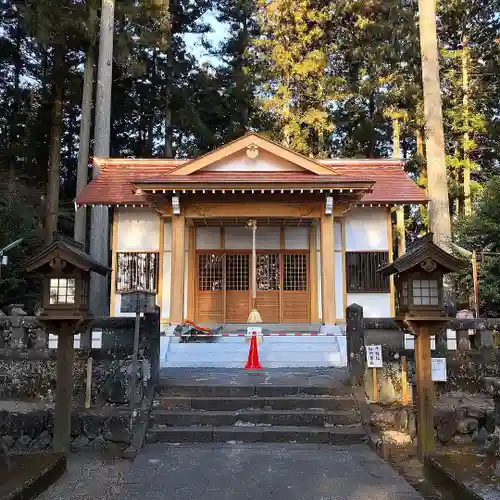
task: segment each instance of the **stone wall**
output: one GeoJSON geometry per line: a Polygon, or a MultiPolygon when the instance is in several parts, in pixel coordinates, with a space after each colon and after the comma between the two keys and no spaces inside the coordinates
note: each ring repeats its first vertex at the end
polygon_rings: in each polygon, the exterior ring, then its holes
{"type": "MultiPolygon", "coordinates": [[[[434,419],[435,433],[438,441],[445,445],[469,445],[475,443],[482,446],[495,427],[495,412],[493,400],[486,395],[462,395],[446,396],[435,403],[434,419]]],[[[407,444],[416,437],[417,430],[415,410],[411,407],[401,407],[385,408],[378,405],[372,405],[371,426],[372,432],[378,435],[382,441],[389,441],[400,433],[406,434],[408,439],[400,439],[407,444]]]]}
{"type": "MultiPolygon", "coordinates": [[[[484,391],[484,377],[500,377],[500,348],[482,348],[477,350],[451,351],[441,354],[433,351],[432,357],[447,357],[447,382],[435,382],[436,395],[442,395],[455,392],[475,393],[484,391]]],[[[415,382],[415,354],[413,350],[397,349],[383,344],[383,354],[384,364],[383,368],[377,369],[377,377],[379,393],[379,403],[389,405],[402,400],[402,379],[401,356],[407,356],[407,376],[409,396],[412,400],[412,386],[415,382]]],[[[365,390],[369,400],[373,401],[373,388],[372,369],[366,368],[363,382],[365,390]]]]}
{"type": "MultiPolygon", "coordinates": [[[[25,408],[24,411],[0,410],[0,452],[12,454],[21,453],[28,453],[45,451],[51,448],[54,429],[54,412],[53,408],[32,411],[25,408]]],[[[126,447],[131,440],[129,413],[115,409],[103,409],[99,411],[82,411],[73,413],[71,423],[71,446],[73,450],[84,448],[102,449],[114,446],[126,447]]]]}
{"type": "MultiPolygon", "coordinates": [[[[129,384],[132,367],[132,349],[135,318],[105,318],[94,322],[93,327],[101,329],[103,347],[99,349],[74,349],[73,390],[73,406],[78,407],[83,405],[85,398],[88,359],[92,357],[92,405],[112,404],[127,404],[130,396],[129,384]]],[[[53,402],[55,397],[57,350],[29,347],[27,334],[19,332],[19,328],[29,331],[26,326],[17,327],[17,335],[6,335],[10,319],[2,317],[4,344],[10,347],[0,348],[0,399],[37,400],[53,402]],[[8,345],[4,339],[10,339],[8,345]]],[[[138,401],[142,400],[145,387],[150,383],[157,384],[159,376],[159,314],[145,314],[140,323],[140,339],[138,357],[138,401]]]]}

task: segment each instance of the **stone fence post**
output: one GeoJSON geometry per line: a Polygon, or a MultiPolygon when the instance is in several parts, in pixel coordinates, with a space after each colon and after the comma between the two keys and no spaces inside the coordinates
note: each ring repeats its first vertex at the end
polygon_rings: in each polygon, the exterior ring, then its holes
{"type": "Polygon", "coordinates": [[[457,329],[456,334],[457,350],[462,350],[460,351],[469,350],[470,348],[469,332],[468,329],[462,330],[457,329]]]}
{"type": "Polygon", "coordinates": [[[12,348],[26,348],[28,345],[28,330],[22,323],[22,318],[28,315],[23,309],[23,304],[12,304],[8,309],[9,314],[11,317],[11,326],[12,330],[11,345],[12,348]]]}
{"type": "Polygon", "coordinates": [[[363,380],[365,371],[365,346],[363,324],[363,308],[357,304],[350,304],[346,310],[346,324],[347,346],[347,354],[350,377],[351,384],[359,386],[363,384],[363,380]]]}

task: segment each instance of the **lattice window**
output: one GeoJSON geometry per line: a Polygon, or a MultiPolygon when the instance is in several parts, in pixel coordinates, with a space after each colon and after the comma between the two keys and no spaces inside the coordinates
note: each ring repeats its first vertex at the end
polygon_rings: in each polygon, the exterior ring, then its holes
{"type": "Polygon", "coordinates": [[[388,263],[388,252],[346,252],[346,269],[347,291],[352,293],[367,292],[389,292],[389,278],[376,271],[388,263]]]}
{"type": "Polygon", "coordinates": [[[256,270],[257,272],[257,291],[273,291],[280,290],[280,265],[279,254],[257,254],[256,270]]]}
{"type": "Polygon", "coordinates": [[[198,254],[198,271],[199,291],[221,291],[223,288],[223,277],[224,255],[220,254],[198,254]]]}
{"type": "Polygon", "coordinates": [[[155,252],[146,252],[136,253],[129,252],[125,253],[117,253],[117,293],[135,290],[157,293],[159,254],[155,252]]]}
{"type": "Polygon", "coordinates": [[[50,304],[75,304],[75,289],[76,279],[72,278],[51,278],[50,281],[50,304]]]}
{"type": "Polygon", "coordinates": [[[307,254],[284,254],[284,291],[307,291],[308,276],[307,254]]]}
{"type": "Polygon", "coordinates": [[[438,284],[437,280],[422,280],[412,279],[412,285],[413,305],[439,305],[439,293],[438,284]]]}
{"type": "Polygon", "coordinates": [[[239,291],[249,290],[250,264],[250,256],[247,254],[226,254],[226,290],[239,291]]]}

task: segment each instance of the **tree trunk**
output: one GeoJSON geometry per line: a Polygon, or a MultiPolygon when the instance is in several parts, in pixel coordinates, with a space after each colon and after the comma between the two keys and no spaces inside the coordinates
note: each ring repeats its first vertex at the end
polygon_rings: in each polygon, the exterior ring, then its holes
{"type": "Polygon", "coordinates": [[[428,180],[427,187],[431,200],[429,204],[429,227],[434,236],[435,243],[447,249],[451,238],[451,228],[446,167],[442,111],[440,88],[438,48],[436,25],[436,9],[435,0],[419,0],[420,34],[424,104],[424,113],[426,129],[425,141],[426,145],[427,171],[428,180]]]}
{"type": "Polygon", "coordinates": [[[464,162],[463,177],[463,212],[465,216],[471,215],[470,169],[469,163],[470,159],[469,152],[469,80],[469,50],[467,37],[464,37],[462,55],[462,74],[463,96],[464,130],[465,129],[463,137],[463,158],[464,162]]]}
{"type": "Polygon", "coordinates": [[[164,156],[167,158],[173,158],[172,137],[172,112],[171,108],[172,90],[172,85],[173,81],[172,77],[173,65],[173,56],[172,43],[171,30],[169,30],[167,53],[167,69],[165,93],[165,149],[164,156]]]}
{"type": "Polygon", "coordinates": [[[400,159],[400,126],[399,119],[394,117],[393,122],[393,158],[396,159],[400,159]]]}
{"type": "Polygon", "coordinates": [[[62,126],[63,99],[64,91],[63,87],[64,77],[61,73],[64,71],[64,49],[62,44],[56,44],[55,49],[53,71],[53,79],[54,83],[51,130],[48,169],[48,177],[46,207],[45,232],[45,241],[48,243],[52,241],[53,236],[53,232],[57,231],[57,222],[59,201],[60,183],[60,170],[61,148],[62,126]]]}
{"type": "MultiPolygon", "coordinates": [[[[98,71],[94,136],[94,157],[108,158],[110,149],[112,74],[113,60],[114,12],[115,4],[114,0],[102,0],[101,15],[98,71]]],[[[90,253],[93,258],[104,265],[109,265],[109,215],[107,206],[93,206],[91,213],[90,253]]],[[[106,315],[109,311],[108,279],[93,273],[91,279],[89,301],[91,312],[95,315],[106,315]]],[[[92,172],[93,178],[98,177],[100,170],[95,164],[92,172]]]]}
{"type": "MultiPolygon", "coordinates": [[[[94,40],[97,17],[97,11],[90,5],[89,17],[88,21],[89,25],[90,43],[86,54],[84,72],[81,112],[80,132],[79,136],[80,140],[78,157],[76,194],[79,195],[86,186],[88,178],[89,153],[91,133],[92,111],[94,82],[95,72],[95,47],[94,40]]],[[[79,242],[85,244],[87,219],[86,214],[86,207],[78,207],[75,214],[74,239],[79,242]]]]}
{"type": "Polygon", "coordinates": [[[171,107],[173,78],[173,62],[172,31],[173,21],[172,23],[173,10],[171,0],[163,0],[161,5],[160,22],[161,39],[160,46],[161,50],[166,54],[165,95],[164,108],[164,125],[165,129],[164,156],[167,158],[173,158],[172,133],[172,111],[171,107]]]}

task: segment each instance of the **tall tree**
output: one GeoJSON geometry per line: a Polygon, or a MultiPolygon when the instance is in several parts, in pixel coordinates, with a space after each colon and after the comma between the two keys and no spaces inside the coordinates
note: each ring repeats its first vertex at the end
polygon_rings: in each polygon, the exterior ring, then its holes
{"type": "Polygon", "coordinates": [[[434,0],[419,0],[419,18],[422,72],[426,136],[425,138],[427,165],[428,191],[430,197],[429,210],[429,227],[434,236],[437,245],[448,247],[451,237],[451,227],[448,194],[443,124],[441,98],[437,33],[436,28],[436,9],[434,0]]]}
{"type": "MultiPolygon", "coordinates": [[[[88,19],[88,45],[86,51],[84,68],[80,126],[77,177],[77,185],[76,194],[78,195],[83,190],[87,183],[88,177],[92,114],[96,56],[96,43],[97,11],[93,0],[89,0],[88,5],[89,12],[88,19]]],[[[78,207],[75,214],[74,235],[75,240],[85,244],[87,226],[86,207],[78,207]]]]}
{"type": "MultiPolygon", "coordinates": [[[[114,13],[115,7],[115,0],[102,0],[100,28],[98,74],[97,85],[94,142],[94,156],[106,158],[110,156],[111,110],[111,103],[113,64],[114,13]]],[[[107,206],[93,206],[91,212],[90,253],[101,264],[108,265],[109,259],[109,215],[107,206]]],[[[106,278],[93,273],[90,285],[90,301],[89,305],[93,314],[98,315],[104,315],[108,313],[109,298],[108,293],[108,282],[106,278]]],[[[99,173],[99,168],[94,164],[93,173],[94,179],[99,173]]]]}

